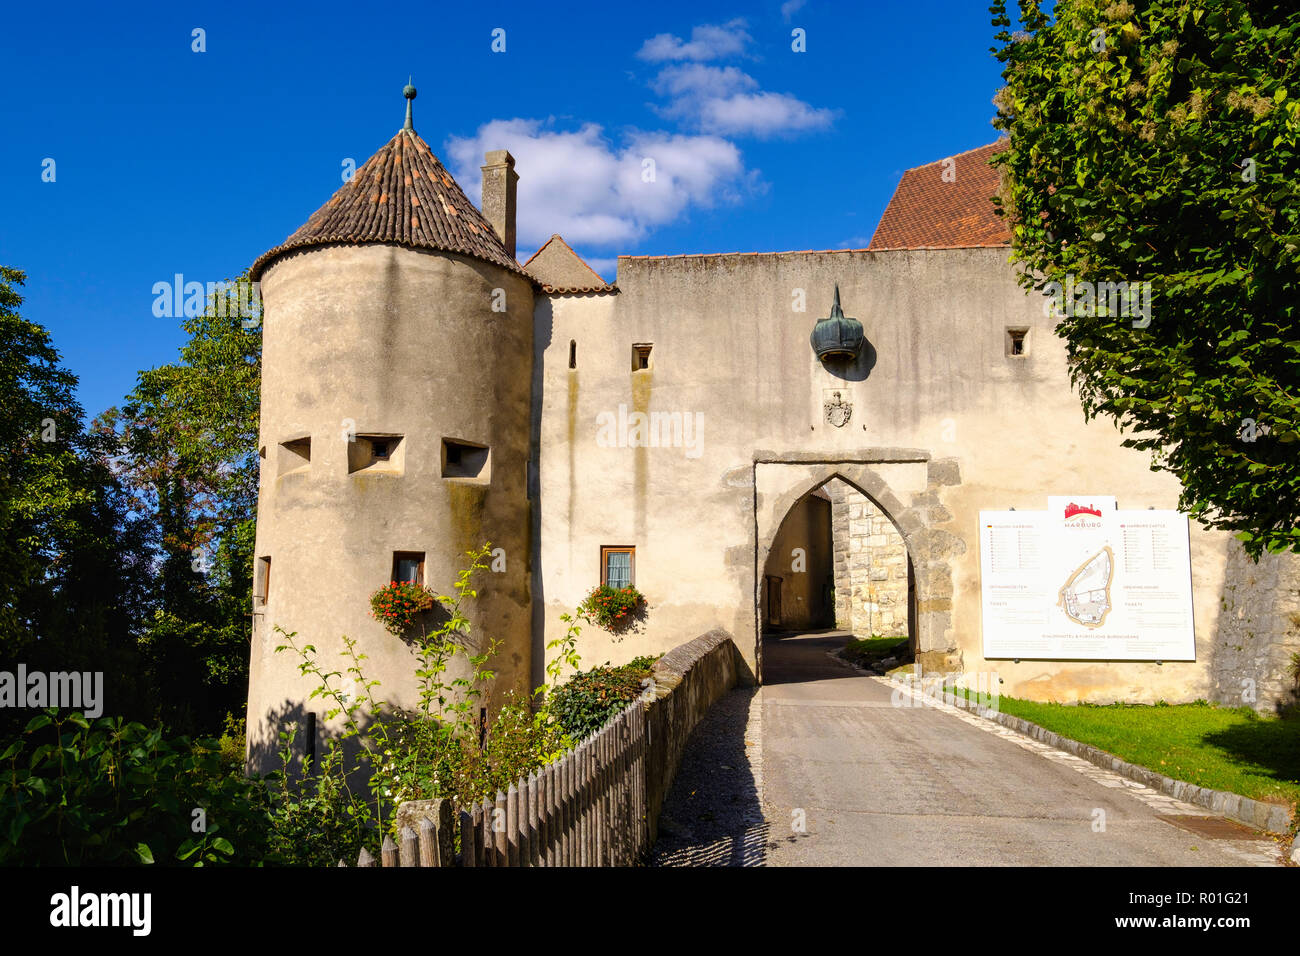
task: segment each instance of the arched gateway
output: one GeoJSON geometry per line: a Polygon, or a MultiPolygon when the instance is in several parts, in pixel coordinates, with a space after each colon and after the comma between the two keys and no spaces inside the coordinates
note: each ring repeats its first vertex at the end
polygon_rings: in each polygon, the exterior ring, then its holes
{"type": "Polygon", "coordinates": [[[929,454],[919,450],[880,450],[867,459],[834,461],[768,460],[755,462],[754,505],[756,542],[754,586],[755,658],[760,679],[762,664],[762,638],[765,606],[764,579],[775,540],[787,515],[810,493],[837,478],[875,504],[901,534],[912,568],[916,632],[912,634],[918,661],[940,667],[951,664],[958,651],[952,629],[952,568],[946,557],[966,551],[963,543],[948,532],[929,528],[931,517],[942,513],[941,490],[934,477],[956,473],[950,462],[931,472],[929,454]],[[911,494],[894,489],[883,475],[891,471],[904,488],[921,488],[911,494]]]}

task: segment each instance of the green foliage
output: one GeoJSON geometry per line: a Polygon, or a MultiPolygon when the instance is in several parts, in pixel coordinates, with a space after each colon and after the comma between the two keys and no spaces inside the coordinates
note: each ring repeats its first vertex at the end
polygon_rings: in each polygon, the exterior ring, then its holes
{"type": "Polygon", "coordinates": [[[218,739],[218,746],[221,763],[232,773],[244,773],[247,743],[246,738],[246,719],[243,715],[237,718],[232,713],[227,713],[223,725],[222,733],[218,739]]]}
{"type": "Polygon", "coordinates": [[[165,739],[162,730],[107,717],[92,723],[76,712],[62,716],[52,708],[28,722],[22,735],[8,744],[0,757],[0,865],[257,865],[264,859],[270,818],[262,785],[224,767],[216,740],[165,739]]]}
{"type": "Polygon", "coordinates": [[[380,682],[365,677],[365,658],[352,638],[343,637],[342,669],[325,670],[316,648],[277,628],[284,641],[276,650],[297,654],[299,672],[317,684],[308,699],[325,701],[324,721],[340,729],[325,737],[321,759],[293,772],[292,757],[296,726],[281,733],[281,769],[271,777],[274,824],[270,841],[274,859],[301,865],[334,865],[340,860],[353,861],[363,846],[375,851],[382,833],[393,831],[396,807],[405,801],[447,797],[465,807],[504,790],[519,779],[557,759],[639,696],[655,657],[641,657],[624,666],[598,668],[561,683],[562,675],[581,665],[575,646],[581,629],[574,618],[565,614],[566,634],[548,643],[547,685],[536,689],[529,700],[508,692],[488,726],[479,728],[475,719],[484,687],[496,675],[487,667],[500,642],[490,638],[477,653],[472,648],[466,602],[478,596],[472,580],[487,567],[490,544],[482,546],[458,574],[452,595],[434,595],[445,619],[432,630],[420,616],[421,634],[413,640],[419,703],[410,710],[397,709],[379,695],[380,682]],[[455,670],[470,676],[447,679],[455,670]],[[356,689],[345,694],[345,683],[356,689]]]}
{"type": "MultiPolygon", "coordinates": [[[[581,632],[581,628],[574,617],[566,613],[561,615],[561,619],[567,626],[565,635],[555,639],[547,644],[547,650],[556,652],[546,664],[546,673],[552,690],[560,685],[560,679],[566,670],[572,672],[580,667],[580,657],[576,649],[576,641],[581,632]]],[[[539,691],[544,695],[549,691],[544,688],[539,691]]]]}
{"type": "Polygon", "coordinates": [[[898,655],[901,651],[906,651],[909,639],[905,636],[883,637],[874,634],[868,639],[851,639],[840,652],[840,656],[850,661],[866,666],[889,657],[898,655]]]}
{"type": "Polygon", "coordinates": [[[633,587],[613,588],[606,585],[599,585],[592,590],[578,607],[579,614],[593,621],[606,630],[620,631],[629,625],[638,609],[644,605],[645,597],[633,587]]]}
{"type": "Polygon", "coordinates": [[[376,776],[381,782],[382,796],[395,807],[408,800],[453,797],[464,807],[504,790],[521,777],[562,756],[574,742],[543,708],[535,711],[513,694],[508,694],[487,728],[481,746],[474,737],[455,733],[445,724],[416,714],[392,721],[388,731],[388,746],[377,759],[376,776]]]}
{"type": "Polygon", "coordinates": [[[208,300],[204,313],[183,321],[189,337],[176,363],[141,372],[123,407],[107,410],[95,420],[96,437],[112,446],[114,466],[134,513],[144,516],[149,536],[140,551],[153,570],[139,636],[144,683],[154,689],[155,716],[183,729],[215,731],[224,713],[236,709],[246,696],[249,623],[257,493],[261,346],[259,318],[244,319],[231,301],[248,281],[246,274],[208,300]]]}
{"type": "Polygon", "coordinates": [[[1021,0],[1020,17],[1026,32],[1012,34],[1005,0],[994,0],[992,11],[1006,86],[999,94],[997,126],[1010,134],[1009,148],[994,161],[1004,170],[1003,202],[1013,228],[1013,258],[1023,263],[1022,286],[1043,289],[1049,282],[1152,282],[1150,325],[1104,309],[1073,309],[1058,325],[1087,417],[1108,416],[1131,434],[1124,444],[1153,452],[1153,467],[1176,474],[1184,486],[1180,506],[1213,526],[1237,531],[1251,555],[1300,547],[1300,339],[1295,318],[1300,279],[1300,7],[1254,0],[1152,0],[1138,4],[1105,0],[1057,0],[1050,19],[1037,0],[1021,0]]]}
{"type": "Polygon", "coordinates": [[[998,700],[998,709],[1068,737],[1092,745],[1131,762],[1196,785],[1236,793],[1262,801],[1286,803],[1300,809],[1300,713],[1279,718],[1261,715],[1248,707],[1227,707],[1199,701],[1191,704],[1118,704],[1081,706],[1029,701],[1002,696],[998,700]]]}
{"type": "Polygon", "coordinates": [[[641,682],[650,675],[654,657],[639,657],[628,664],[617,667],[603,666],[576,674],[552,692],[548,700],[548,707],[568,735],[575,740],[581,740],[593,733],[640,695],[643,689],[641,682]]]}
{"type": "MultiPolygon", "coordinates": [[[[446,618],[436,629],[424,628],[414,643],[419,704],[412,710],[399,710],[377,695],[381,683],[364,675],[365,654],[357,652],[355,640],[343,636],[345,670],[327,671],[320,665],[316,648],[277,628],[286,642],[276,649],[297,654],[299,671],[318,683],[309,698],[326,701],[325,722],[338,722],[341,732],[326,737],[319,763],[292,774],[290,758],[296,727],[281,733],[281,770],[274,775],[273,797],[275,820],[272,844],[278,859],[305,865],[334,865],[341,859],[352,862],[363,845],[375,850],[379,835],[393,828],[396,808],[404,801],[452,796],[465,806],[503,789],[520,777],[561,756],[573,743],[547,708],[545,697],[537,708],[509,693],[481,737],[475,719],[483,689],[496,674],[486,666],[499,647],[499,639],[489,639],[478,653],[471,649],[465,602],[477,597],[473,577],[487,567],[490,543],[468,555],[469,565],[458,573],[452,595],[434,595],[446,618]],[[463,656],[470,676],[447,679],[458,656],[463,656]],[[342,690],[345,679],[357,690],[350,695],[342,690]]],[[[578,629],[571,627],[563,660],[578,663],[572,645],[578,629]]]]}
{"type": "Polygon", "coordinates": [[[328,739],[320,763],[304,760],[301,774],[296,774],[290,765],[298,728],[292,725],[279,734],[281,768],[267,777],[272,811],[267,840],[274,860],[290,865],[335,867],[341,859],[353,864],[362,848],[373,843],[373,809],[370,803],[349,785],[344,748],[335,739],[328,739]]]}
{"type": "Polygon", "coordinates": [[[433,607],[435,597],[431,591],[420,585],[408,582],[392,582],[377,590],[370,596],[371,615],[384,625],[389,632],[399,636],[404,635],[417,621],[419,614],[433,607]]]}
{"type": "MultiPolygon", "coordinates": [[[[20,317],[22,272],[0,266],[0,488],[0,669],[11,670],[20,661],[33,670],[102,670],[112,677],[106,693],[126,712],[145,712],[150,695],[140,678],[140,654],[134,643],[147,593],[149,574],[145,524],[131,513],[131,503],[109,469],[109,444],[82,429],[80,407],[73,397],[77,378],[59,365],[60,357],[45,329],[20,317]]],[[[20,732],[23,718],[14,710],[0,710],[0,739],[20,732]]]]}

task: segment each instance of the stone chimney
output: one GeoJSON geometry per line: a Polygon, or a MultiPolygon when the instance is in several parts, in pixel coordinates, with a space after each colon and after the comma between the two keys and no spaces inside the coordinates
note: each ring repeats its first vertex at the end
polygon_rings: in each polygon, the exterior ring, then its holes
{"type": "Polygon", "coordinates": [[[485,163],[482,167],[482,211],[502,241],[507,251],[512,257],[516,257],[516,190],[518,175],[514,170],[514,159],[507,150],[496,150],[485,153],[485,163]]]}

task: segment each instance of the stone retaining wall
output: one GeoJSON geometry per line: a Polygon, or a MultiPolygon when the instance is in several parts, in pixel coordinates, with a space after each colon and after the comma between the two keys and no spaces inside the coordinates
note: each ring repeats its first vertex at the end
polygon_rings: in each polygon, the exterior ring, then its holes
{"type": "Polygon", "coordinates": [[[714,629],[668,652],[654,665],[652,695],[647,707],[647,728],[649,739],[646,757],[646,816],[649,829],[649,845],[653,846],[657,836],[659,814],[671,786],[690,735],[712,705],[737,684],[753,684],[753,676],[729,633],[721,629],[714,629]]]}

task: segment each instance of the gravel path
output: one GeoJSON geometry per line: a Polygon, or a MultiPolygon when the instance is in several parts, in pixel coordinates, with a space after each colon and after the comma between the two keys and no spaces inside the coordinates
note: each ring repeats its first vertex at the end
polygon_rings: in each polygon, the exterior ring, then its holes
{"type": "Polygon", "coordinates": [[[761,810],[762,768],[760,728],[761,690],[756,687],[737,687],[718,701],[693,732],[660,818],[658,840],[651,852],[650,866],[764,866],[768,829],[761,810]]]}

